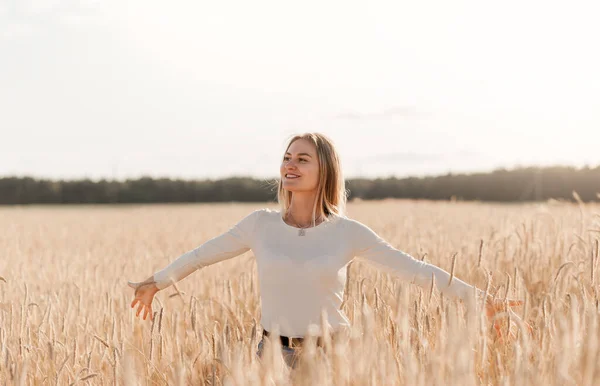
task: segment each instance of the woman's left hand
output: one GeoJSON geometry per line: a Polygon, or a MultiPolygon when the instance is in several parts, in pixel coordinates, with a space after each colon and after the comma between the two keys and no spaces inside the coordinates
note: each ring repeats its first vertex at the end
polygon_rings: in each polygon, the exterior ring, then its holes
{"type": "Polygon", "coordinates": [[[509,307],[515,307],[523,305],[523,301],[521,300],[502,299],[489,297],[486,301],[486,313],[488,317],[493,317],[496,313],[505,311],[509,307]]]}
{"type": "MultiPolygon", "coordinates": [[[[530,333],[532,332],[532,327],[528,323],[521,321],[521,319],[512,309],[512,307],[522,306],[525,303],[521,300],[500,299],[489,297],[488,298],[485,305],[486,309],[486,314],[489,318],[493,318],[499,313],[505,312],[509,314],[511,321],[517,320],[523,323],[530,333]]],[[[498,318],[492,322],[497,335],[501,338],[503,338],[503,335],[501,326],[501,322],[498,318]]],[[[507,330],[510,331],[510,325],[507,330]]],[[[509,334],[514,337],[513,333],[509,334]]]]}

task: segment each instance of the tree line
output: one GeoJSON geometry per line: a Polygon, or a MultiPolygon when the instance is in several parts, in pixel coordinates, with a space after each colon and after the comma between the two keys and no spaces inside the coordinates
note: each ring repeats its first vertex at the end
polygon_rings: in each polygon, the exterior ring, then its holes
{"type": "MultiPolygon", "coordinates": [[[[561,166],[545,167],[522,167],[511,170],[499,169],[486,173],[456,174],[450,173],[438,176],[398,178],[394,177],[373,179],[359,178],[346,180],[350,200],[357,198],[367,200],[373,199],[396,198],[443,200],[471,200],[505,202],[536,201],[552,199],[565,200],[600,201],[600,165],[594,168],[587,167],[579,168],[561,166]]],[[[45,204],[96,204],[214,202],[263,202],[276,201],[277,179],[258,179],[247,177],[234,177],[215,180],[190,180],[144,177],[122,181],[114,180],[55,180],[26,177],[0,177],[0,205],[45,204]]]]}

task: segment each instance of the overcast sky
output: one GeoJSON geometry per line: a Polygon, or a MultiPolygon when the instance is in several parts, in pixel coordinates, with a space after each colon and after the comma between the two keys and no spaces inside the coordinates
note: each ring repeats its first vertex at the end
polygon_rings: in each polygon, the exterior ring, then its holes
{"type": "Polygon", "coordinates": [[[295,132],[318,131],[329,135],[339,147],[346,177],[404,176],[487,170],[518,165],[567,164],[577,166],[600,164],[600,8],[592,2],[474,1],[277,1],[29,0],[0,0],[0,176],[17,175],[57,178],[124,178],[145,175],[190,178],[219,178],[233,175],[276,176],[286,139],[295,132]]]}

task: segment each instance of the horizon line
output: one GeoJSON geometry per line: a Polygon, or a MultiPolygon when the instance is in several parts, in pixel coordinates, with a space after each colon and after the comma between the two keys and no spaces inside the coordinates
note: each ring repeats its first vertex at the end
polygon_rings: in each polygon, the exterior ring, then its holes
{"type": "MultiPolygon", "coordinates": [[[[278,176],[262,177],[252,175],[232,174],[219,177],[198,177],[154,176],[142,173],[137,176],[132,176],[119,178],[111,177],[90,177],[86,176],[62,178],[48,177],[32,174],[14,175],[1,175],[0,180],[13,178],[20,179],[31,179],[55,182],[79,181],[86,180],[97,182],[104,181],[120,181],[137,180],[147,178],[158,180],[201,181],[214,181],[231,179],[236,178],[247,178],[257,180],[274,180],[279,178],[278,176]]],[[[514,171],[528,169],[540,169],[540,170],[557,168],[570,169],[574,171],[580,171],[586,169],[595,169],[600,168],[600,163],[596,165],[591,165],[577,166],[565,164],[540,165],[530,164],[517,165],[510,167],[500,166],[482,171],[465,172],[451,171],[427,174],[399,175],[391,174],[384,176],[352,176],[344,177],[345,180],[367,180],[386,179],[433,178],[451,175],[467,175],[489,174],[498,171],[514,171]]]]}

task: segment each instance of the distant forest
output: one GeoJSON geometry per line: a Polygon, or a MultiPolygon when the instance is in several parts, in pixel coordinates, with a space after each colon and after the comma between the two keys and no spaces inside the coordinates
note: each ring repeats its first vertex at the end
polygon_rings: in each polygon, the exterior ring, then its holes
{"type": "MultiPolygon", "coordinates": [[[[600,201],[600,165],[594,168],[586,167],[580,169],[562,166],[517,168],[512,170],[498,169],[488,173],[456,174],[422,177],[365,179],[361,178],[347,179],[350,200],[358,198],[364,200],[394,198],[442,200],[470,200],[504,202],[537,201],[552,199],[573,201],[577,198],[585,202],[600,201]]],[[[276,201],[276,180],[235,177],[217,180],[183,180],[145,177],[123,181],[113,180],[52,180],[23,177],[0,177],[0,205],[45,204],[96,204],[214,202],[263,202],[276,201]]]]}

